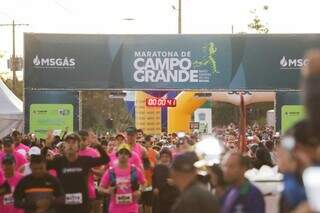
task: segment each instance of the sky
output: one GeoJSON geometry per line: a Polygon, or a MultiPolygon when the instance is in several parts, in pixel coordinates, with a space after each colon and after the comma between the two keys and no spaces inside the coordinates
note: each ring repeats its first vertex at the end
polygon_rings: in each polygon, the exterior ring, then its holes
{"type": "MultiPolygon", "coordinates": [[[[29,24],[29,26],[17,27],[16,32],[16,49],[17,55],[23,56],[23,32],[48,33],[73,33],[106,34],[176,34],[178,26],[177,21],[178,11],[173,8],[178,8],[178,0],[1,0],[0,7],[0,24],[11,23],[14,18],[17,23],[29,24]],[[135,19],[130,21],[124,19],[135,19]]],[[[232,25],[235,33],[249,31],[247,26],[253,16],[250,11],[257,8],[257,13],[268,26],[271,33],[320,33],[320,27],[318,21],[320,17],[319,8],[320,0],[307,0],[301,1],[293,0],[182,0],[182,34],[227,34],[232,32],[232,25]],[[267,12],[261,9],[267,4],[269,8],[267,12]]],[[[6,55],[0,62],[0,72],[9,72],[6,68],[6,61],[12,52],[12,29],[8,27],[0,27],[0,52],[6,55]]]]}

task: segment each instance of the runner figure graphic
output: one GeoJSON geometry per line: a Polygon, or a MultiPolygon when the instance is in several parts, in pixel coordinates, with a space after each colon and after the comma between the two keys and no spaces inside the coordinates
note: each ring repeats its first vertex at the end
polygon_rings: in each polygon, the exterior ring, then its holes
{"type": "Polygon", "coordinates": [[[211,69],[213,75],[219,73],[217,70],[216,61],[216,56],[217,48],[216,48],[214,43],[212,42],[211,42],[206,46],[202,48],[207,52],[208,55],[202,59],[201,60],[197,60],[194,62],[193,63],[194,68],[199,68],[197,67],[205,66],[209,65],[211,69]]]}

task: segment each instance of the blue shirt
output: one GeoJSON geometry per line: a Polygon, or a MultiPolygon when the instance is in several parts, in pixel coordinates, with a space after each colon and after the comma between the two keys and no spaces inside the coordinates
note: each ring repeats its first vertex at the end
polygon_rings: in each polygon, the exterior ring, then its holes
{"type": "Polygon", "coordinates": [[[259,189],[252,184],[247,180],[241,187],[231,187],[228,191],[222,206],[222,213],[265,213],[265,204],[263,196],[259,189]]]}
{"type": "Polygon", "coordinates": [[[302,202],[307,200],[305,190],[303,185],[301,181],[299,183],[298,177],[294,174],[290,173],[286,173],[285,175],[284,173],[284,187],[283,196],[290,209],[294,209],[296,207],[302,202]]]}

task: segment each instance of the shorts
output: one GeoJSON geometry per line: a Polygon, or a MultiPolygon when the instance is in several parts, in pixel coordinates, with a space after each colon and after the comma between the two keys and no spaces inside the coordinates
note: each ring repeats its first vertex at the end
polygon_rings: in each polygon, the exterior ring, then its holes
{"type": "Polygon", "coordinates": [[[97,213],[101,212],[102,208],[102,200],[90,200],[89,202],[90,212],[93,213],[97,213]]]}
{"type": "Polygon", "coordinates": [[[140,204],[148,206],[152,206],[153,202],[153,192],[151,191],[144,191],[146,192],[142,192],[140,200],[140,204]]]}

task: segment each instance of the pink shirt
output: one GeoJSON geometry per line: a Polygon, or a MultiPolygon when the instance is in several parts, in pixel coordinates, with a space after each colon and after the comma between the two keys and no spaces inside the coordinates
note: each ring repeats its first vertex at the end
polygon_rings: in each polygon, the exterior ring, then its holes
{"type": "Polygon", "coordinates": [[[2,169],[0,169],[0,185],[4,184],[5,180],[5,179],[2,169]]]}
{"type": "Polygon", "coordinates": [[[19,143],[19,145],[15,147],[15,151],[19,151],[17,150],[22,149],[26,151],[26,153],[28,153],[30,149],[29,147],[21,143],[19,143]]]}
{"type": "Polygon", "coordinates": [[[134,144],[136,145],[132,146],[132,152],[133,152],[137,153],[140,158],[141,159],[142,159],[143,151],[144,150],[141,144],[137,143],[134,144]]]}
{"type": "MultiPolygon", "coordinates": [[[[134,152],[132,152],[132,154],[130,158],[129,157],[129,162],[130,166],[131,164],[138,168],[142,171],[143,169],[143,165],[141,160],[138,154],[134,152]]],[[[115,167],[117,164],[118,160],[115,152],[112,152],[110,155],[109,153],[110,163],[107,167],[108,169],[110,164],[111,167],[115,167]]]]}
{"type": "MultiPolygon", "coordinates": [[[[19,153],[15,151],[12,154],[15,159],[15,170],[18,171],[19,171],[20,168],[28,162],[26,158],[26,157],[19,153]]],[[[2,162],[2,160],[7,153],[3,152],[0,152],[0,162],[2,162]]]]}
{"type": "MultiPolygon", "coordinates": [[[[86,147],[84,150],[80,150],[78,153],[79,156],[84,156],[93,157],[97,158],[100,157],[98,151],[90,147],[86,147]]],[[[89,176],[88,183],[88,190],[89,198],[91,199],[95,199],[96,197],[95,187],[94,182],[94,177],[92,174],[89,176]]]]}
{"type": "Polygon", "coordinates": [[[11,188],[11,192],[12,193],[1,196],[0,197],[0,212],[9,213],[22,213],[25,211],[23,210],[14,208],[14,201],[12,196],[16,186],[22,177],[23,176],[19,173],[15,172],[14,176],[8,179],[7,180],[11,188]]]}
{"type": "MultiPolygon", "coordinates": [[[[116,187],[115,194],[112,196],[109,207],[109,213],[138,213],[139,211],[138,201],[137,200],[133,200],[133,193],[131,183],[131,177],[130,173],[131,167],[129,167],[125,169],[121,169],[117,166],[116,166],[114,172],[115,170],[116,180],[116,187]],[[128,198],[127,203],[123,204],[119,204],[118,200],[121,200],[124,196],[128,198]]],[[[101,186],[107,189],[110,185],[109,174],[109,169],[103,176],[101,182],[101,186]]],[[[137,173],[138,183],[142,185],[145,182],[144,177],[140,169],[137,168],[137,173]]]]}

